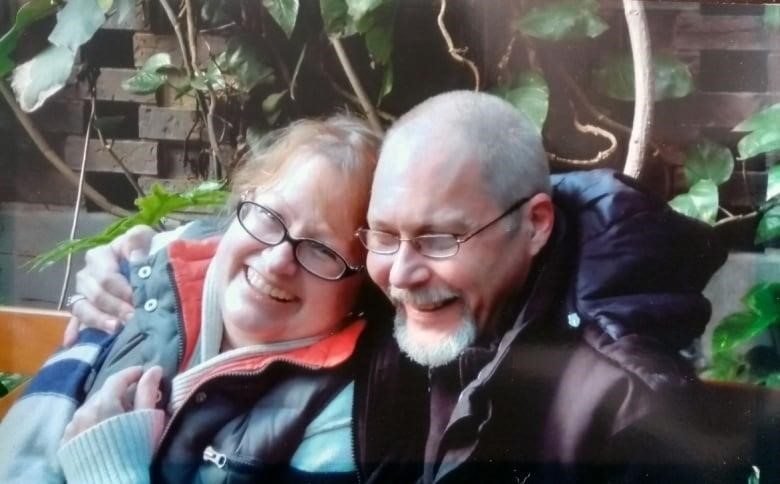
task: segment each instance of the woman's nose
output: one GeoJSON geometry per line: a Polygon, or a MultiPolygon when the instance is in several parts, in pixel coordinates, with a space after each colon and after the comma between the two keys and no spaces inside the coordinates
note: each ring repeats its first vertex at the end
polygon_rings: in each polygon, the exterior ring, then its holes
{"type": "Polygon", "coordinates": [[[262,251],[262,256],[266,263],[267,270],[276,274],[289,276],[294,274],[297,269],[298,264],[294,256],[294,249],[288,241],[284,241],[279,244],[267,247],[262,251]]]}

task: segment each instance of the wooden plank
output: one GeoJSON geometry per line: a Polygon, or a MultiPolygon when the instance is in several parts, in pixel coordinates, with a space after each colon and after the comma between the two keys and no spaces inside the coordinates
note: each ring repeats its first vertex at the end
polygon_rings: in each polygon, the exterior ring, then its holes
{"type": "MultiPolygon", "coordinates": [[[[197,113],[194,111],[160,107],[145,105],[139,105],[139,123],[138,132],[139,138],[144,138],[162,140],[184,140],[190,132],[197,120],[197,113]]],[[[191,136],[191,140],[199,140],[200,133],[196,131],[191,136]]]]}
{"type": "MultiPolygon", "coordinates": [[[[133,42],[134,62],[136,67],[142,67],[148,58],[157,53],[164,52],[171,54],[172,64],[182,66],[182,61],[181,52],[175,36],[171,35],[161,35],[146,33],[136,33],[133,37],[133,42]]],[[[198,65],[205,65],[210,58],[210,55],[215,56],[219,55],[225,48],[226,42],[224,38],[212,35],[200,35],[198,45],[198,65]]]]}
{"type": "Polygon", "coordinates": [[[109,30],[127,30],[131,31],[150,30],[150,25],[149,20],[146,16],[141,2],[134,2],[132,9],[128,15],[120,22],[119,16],[116,12],[107,18],[101,28],[109,30]]]}
{"type": "MultiPolygon", "coordinates": [[[[126,140],[115,140],[111,148],[122,161],[131,173],[147,175],[156,175],[158,171],[157,143],[152,141],[126,140]]],[[[86,167],[87,171],[106,172],[123,172],[109,152],[105,150],[99,140],[90,140],[87,157],[86,167]]],[[[82,157],[84,139],[76,136],[70,136],[65,139],[64,157],[67,164],[74,169],[79,169],[82,157]]]]}
{"type": "Polygon", "coordinates": [[[96,96],[97,100],[130,102],[151,104],[155,104],[155,94],[150,94],[143,95],[130,93],[122,87],[122,82],[136,74],[138,70],[130,68],[112,68],[102,67],[96,83],[96,96]]]}
{"type": "Polygon", "coordinates": [[[677,18],[674,31],[674,39],[673,44],[676,48],[690,50],[755,50],[780,51],[780,34],[773,30],[764,28],[762,18],[758,16],[714,15],[703,15],[697,12],[683,12],[677,18]]]}
{"type": "Polygon", "coordinates": [[[780,102],[780,92],[762,93],[746,93],[742,92],[714,93],[699,93],[667,103],[658,103],[656,107],[656,124],[665,124],[680,129],[692,127],[697,128],[725,128],[730,129],[751,115],[768,106],[780,102]]]}

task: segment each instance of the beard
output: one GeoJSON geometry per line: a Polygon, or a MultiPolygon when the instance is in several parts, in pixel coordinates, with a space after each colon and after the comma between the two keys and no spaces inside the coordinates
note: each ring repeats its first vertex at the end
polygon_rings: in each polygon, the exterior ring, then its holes
{"type": "Polygon", "coordinates": [[[472,312],[467,308],[456,331],[443,337],[435,343],[416,340],[409,328],[402,302],[414,302],[420,304],[428,304],[458,296],[449,291],[437,290],[411,291],[401,290],[391,287],[390,298],[396,307],[396,313],[394,321],[394,336],[401,350],[416,363],[429,368],[439,367],[457,359],[464,351],[476,341],[477,331],[477,325],[472,312]]]}

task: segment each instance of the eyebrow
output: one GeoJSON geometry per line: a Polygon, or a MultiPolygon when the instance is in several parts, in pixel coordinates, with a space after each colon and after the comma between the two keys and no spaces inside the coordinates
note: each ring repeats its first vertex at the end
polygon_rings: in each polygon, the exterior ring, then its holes
{"type": "MultiPolygon", "coordinates": [[[[421,225],[413,227],[413,230],[407,231],[408,235],[414,237],[422,235],[443,234],[453,234],[458,235],[467,233],[471,228],[467,226],[466,218],[461,210],[451,209],[447,209],[443,214],[440,212],[436,220],[426,222],[421,225]],[[444,230],[440,227],[450,225],[451,229],[444,230]]],[[[399,233],[396,227],[392,227],[380,220],[378,221],[369,219],[369,225],[375,230],[390,233],[399,233]]]]}

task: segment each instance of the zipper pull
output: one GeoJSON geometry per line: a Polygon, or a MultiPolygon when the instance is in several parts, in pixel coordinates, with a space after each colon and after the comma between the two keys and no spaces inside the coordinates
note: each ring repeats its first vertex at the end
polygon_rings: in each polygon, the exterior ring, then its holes
{"type": "Polygon", "coordinates": [[[224,467],[226,463],[226,455],[218,452],[209,445],[203,452],[203,460],[210,462],[217,466],[220,469],[224,467]]]}

